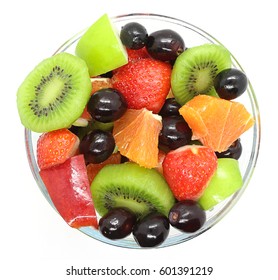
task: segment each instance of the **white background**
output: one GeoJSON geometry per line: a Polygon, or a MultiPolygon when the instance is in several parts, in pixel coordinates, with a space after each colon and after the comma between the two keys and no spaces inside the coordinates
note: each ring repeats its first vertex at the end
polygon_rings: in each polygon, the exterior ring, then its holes
{"type": "MultiPolygon", "coordinates": [[[[277,50],[277,17],[275,1],[245,1],[241,0],[225,1],[216,0],[204,1],[165,1],[159,0],[121,1],[89,0],[26,1],[3,1],[0,8],[1,48],[0,70],[1,74],[0,92],[1,98],[1,145],[0,162],[1,166],[0,217],[0,274],[1,279],[112,279],[112,277],[70,277],[65,275],[65,270],[71,266],[80,267],[88,266],[97,268],[109,266],[116,268],[120,266],[158,269],[162,266],[214,266],[214,277],[192,277],[192,279],[275,279],[277,275],[277,194],[277,141],[273,134],[277,131],[277,50]],[[43,59],[51,55],[64,41],[91,24],[105,12],[111,15],[115,15],[136,12],[149,12],[167,15],[182,19],[204,29],[222,42],[235,56],[245,70],[256,92],[261,111],[262,129],[261,149],[256,169],[249,186],[236,206],[221,222],[198,238],[183,244],[163,249],[133,250],[118,248],[98,242],[67,226],[49,205],[36,185],[29,168],[25,153],[23,129],[17,116],[16,103],[16,92],[19,85],[32,68],[43,59]]],[[[144,279],[184,279],[187,277],[153,275],[144,279]]],[[[118,277],[123,280],[129,277],[118,277]]],[[[138,276],[133,279],[143,279],[138,276]]]]}

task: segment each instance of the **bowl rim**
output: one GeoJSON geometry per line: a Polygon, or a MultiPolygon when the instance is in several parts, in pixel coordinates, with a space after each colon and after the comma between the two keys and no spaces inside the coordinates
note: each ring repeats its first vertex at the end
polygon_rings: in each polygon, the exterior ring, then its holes
{"type": "MultiPolygon", "coordinates": [[[[177,236],[168,237],[161,245],[155,248],[161,248],[179,244],[190,240],[202,234],[218,223],[221,219],[225,217],[228,213],[238,201],[244,192],[248,185],[254,172],[258,158],[261,138],[261,130],[260,113],[257,99],[250,80],[248,80],[248,85],[247,92],[251,106],[252,115],[255,120],[255,123],[253,127],[252,150],[250,158],[243,177],[243,185],[240,190],[236,192],[225,206],[208,222],[206,222],[206,226],[194,233],[189,235],[182,233],[177,236]]],[[[152,13],[130,13],[110,17],[112,21],[116,23],[130,19],[153,19],[179,25],[193,31],[212,43],[218,44],[224,46],[223,44],[207,32],[200,28],[186,21],[169,16],[152,13]]],[[[24,129],[25,145],[28,160],[30,168],[40,190],[53,208],[58,212],[53,203],[40,176],[33,148],[32,137],[33,132],[26,128],[24,129]]],[[[114,241],[106,238],[100,234],[99,230],[94,230],[94,237],[91,233],[92,229],[88,227],[84,227],[77,230],[95,239],[104,243],[119,247],[134,249],[142,249],[135,241],[126,239],[114,241]]],[[[77,41],[87,28],[76,34],[60,46],[53,54],[54,55],[60,52],[64,52],[68,47],[77,41]]],[[[234,67],[235,66],[244,72],[242,67],[231,52],[231,56],[234,67]]]]}

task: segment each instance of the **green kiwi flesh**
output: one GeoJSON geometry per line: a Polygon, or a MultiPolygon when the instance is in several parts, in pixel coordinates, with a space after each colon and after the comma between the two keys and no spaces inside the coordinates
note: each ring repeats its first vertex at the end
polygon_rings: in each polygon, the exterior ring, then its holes
{"type": "Polygon", "coordinates": [[[128,163],[105,165],[96,176],[91,185],[91,190],[95,208],[101,216],[105,215],[109,210],[115,207],[125,207],[131,210],[139,217],[143,216],[150,212],[156,211],[164,214],[167,216],[170,209],[173,205],[175,200],[169,187],[162,175],[154,169],[149,169],[142,167],[135,163],[126,162],[128,163]]]}
{"type": "Polygon", "coordinates": [[[173,94],[178,103],[183,105],[195,96],[199,94],[206,94],[216,96],[218,96],[213,86],[213,81],[217,74],[223,70],[231,67],[231,57],[229,51],[221,45],[211,44],[205,44],[195,47],[189,48],[179,55],[174,64],[171,79],[171,86],[173,94]]]}
{"type": "Polygon", "coordinates": [[[60,53],[44,60],[33,69],[20,86],[17,93],[17,107],[22,124],[27,128],[35,132],[45,132],[70,127],[73,122],[81,115],[86,105],[91,93],[92,87],[86,63],[81,59],[73,55],[66,53],[60,53]]]}

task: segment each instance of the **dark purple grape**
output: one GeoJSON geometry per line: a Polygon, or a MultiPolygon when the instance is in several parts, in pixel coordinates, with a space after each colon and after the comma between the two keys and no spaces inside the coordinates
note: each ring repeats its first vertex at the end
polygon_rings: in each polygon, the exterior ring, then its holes
{"type": "Polygon", "coordinates": [[[185,200],[177,203],[170,209],[168,218],[171,225],[176,228],[184,232],[189,233],[195,232],[201,228],[205,222],[206,218],[206,215],[204,210],[200,208],[196,201],[190,200],[185,200]]]}
{"type": "Polygon", "coordinates": [[[216,152],[216,156],[219,158],[228,158],[239,159],[242,153],[242,146],[240,140],[241,139],[237,139],[226,151],[219,153],[220,152],[216,152]]]}
{"type": "Polygon", "coordinates": [[[226,69],[222,71],[215,77],[214,84],[215,89],[217,92],[220,98],[227,99],[225,100],[230,100],[234,99],[238,97],[243,93],[244,93],[247,87],[248,83],[247,77],[246,76],[243,72],[239,70],[234,68],[229,68],[231,69],[226,69]]]}
{"type": "Polygon", "coordinates": [[[139,246],[144,247],[154,247],[159,245],[168,237],[169,231],[170,226],[167,217],[162,214],[156,213],[152,213],[146,216],[136,223],[133,229],[133,235],[135,239],[139,246]]]}
{"type": "Polygon", "coordinates": [[[136,221],[136,216],[129,209],[123,208],[116,208],[112,209],[99,220],[99,228],[101,233],[106,237],[110,239],[120,239],[124,238],[130,234],[136,221]]]}
{"type": "Polygon", "coordinates": [[[160,131],[159,138],[159,145],[161,149],[166,151],[169,150],[173,150],[190,143],[192,135],[192,132],[188,125],[185,121],[182,116],[171,116],[163,118],[162,119],[162,130],[160,131]]]}
{"type": "Polygon", "coordinates": [[[152,33],[149,35],[148,40],[146,46],[146,48],[149,54],[154,58],[159,60],[164,61],[174,62],[179,55],[185,50],[185,45],[183,40],[181,36],[176,32],[172,30],[168,29],[163,29],[165,30],[160,30],[152,33]]]}
{"type": "Polygon", "coordinates": [[[127,103],[124,97],[118,90],[110,88],[105,88],[107,89],[102,89],[97,91],[91,96],[87,105],[87,109],[90,114],[92,118],[100,122],[105,123],[112,122],[120,118],[126,111],[127,107],[127,103]]]}
{"type": "Polygon", "coordinates": [[[100,75],[101,77],[106,78],[112,78],[113,74],[113,71],[109,71],[105,73],[100,75]]]}
{"type": "Polygon", "coordinates": [[[180,116],[179,111],[179,110],[181,107],[181,105],[174,99],[176,98],[167,98],[165,102],[159,113],[162,117],[173,116],[173,115],[180,116]]]}
{"type": "Polygon", "coordinates": [[[120,38],[122,42],[127,48],[137,50],[144,47],[147,41],[148,36],[146,28],[142,25],[136,22],[130,22],[132,23],[128,23],[121,28],[120,37],[120,38]]]}
{"type": "Polygon", "coordinates": [[[80,127],[72,125],[69,129],[72,133],[78,136],[78,135],[80,128],[80,127]]]}
{"type": "Polygon", "coordinates": [[[79,149],[81,154],[84,154],[84,156],[86,163],[100,163],[106,160],[113,153],[115,146],[115,142],[113,136],[110,132],[98,130],[95,130],[88,134],[89,135],[84,136],[80,143],[79,149]]]}

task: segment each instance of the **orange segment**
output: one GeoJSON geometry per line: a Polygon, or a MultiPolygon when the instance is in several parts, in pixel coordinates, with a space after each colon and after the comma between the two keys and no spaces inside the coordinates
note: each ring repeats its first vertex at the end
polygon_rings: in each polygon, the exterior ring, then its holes
{"type": "Polygon", "coordinates": [[[229,146],[254,124],[254,120],[243,104],[206,95],[198,95],[184,105],[179,111],[192,130],[193,134],[192,138],[200,140],[205,145],[210,147],[215,151],[221,152],[227,150],[229,146]]]}
{"type": "MultiPolygon", "coordinates": [[[[233,102],[231,108],[230,115],[234,117],[232,117],[228,118],[226,122],[225,129],[224,129],[231,139],[235,139],[235,140],[242,134],[254,125],[254,120],[252,116],[247,112],[245,108],[242,104],[233,102]],[[237,131],[232,129],[233,123],[237,123],[237,131]]],[[[227,145],[231,146],[226,142],[225,143],[225,139],[222,140],[222,145],[228,146],[227,145]]],[[[228,140],[228,137],[226,137],[226,141],[228,140]]]]}
{"type": "Polygon", "coordinates": [[[149,168],[155,168],[158,164],[158,141],[159,133],[162,128],[162,124],[161,117],[144,108],[140,110],[128,109],[126,113],[118,120],[114,122],[113,135],[117,146],[120,153],[128,158],[132,161],[144,167],[149,168]]]}
{"type": "Polygon", "coordinates": [[[208,131],[206,126],[198,111],[188,106],[187,107],[183,106],[184,107],[181,107],[179,111],[182,116],[183,116],[185,120],[188,119],[190,119],[190,127],[194,133],[192,136],[192,140],[199,139],[203,137],[208,134],[208,131]]]}

